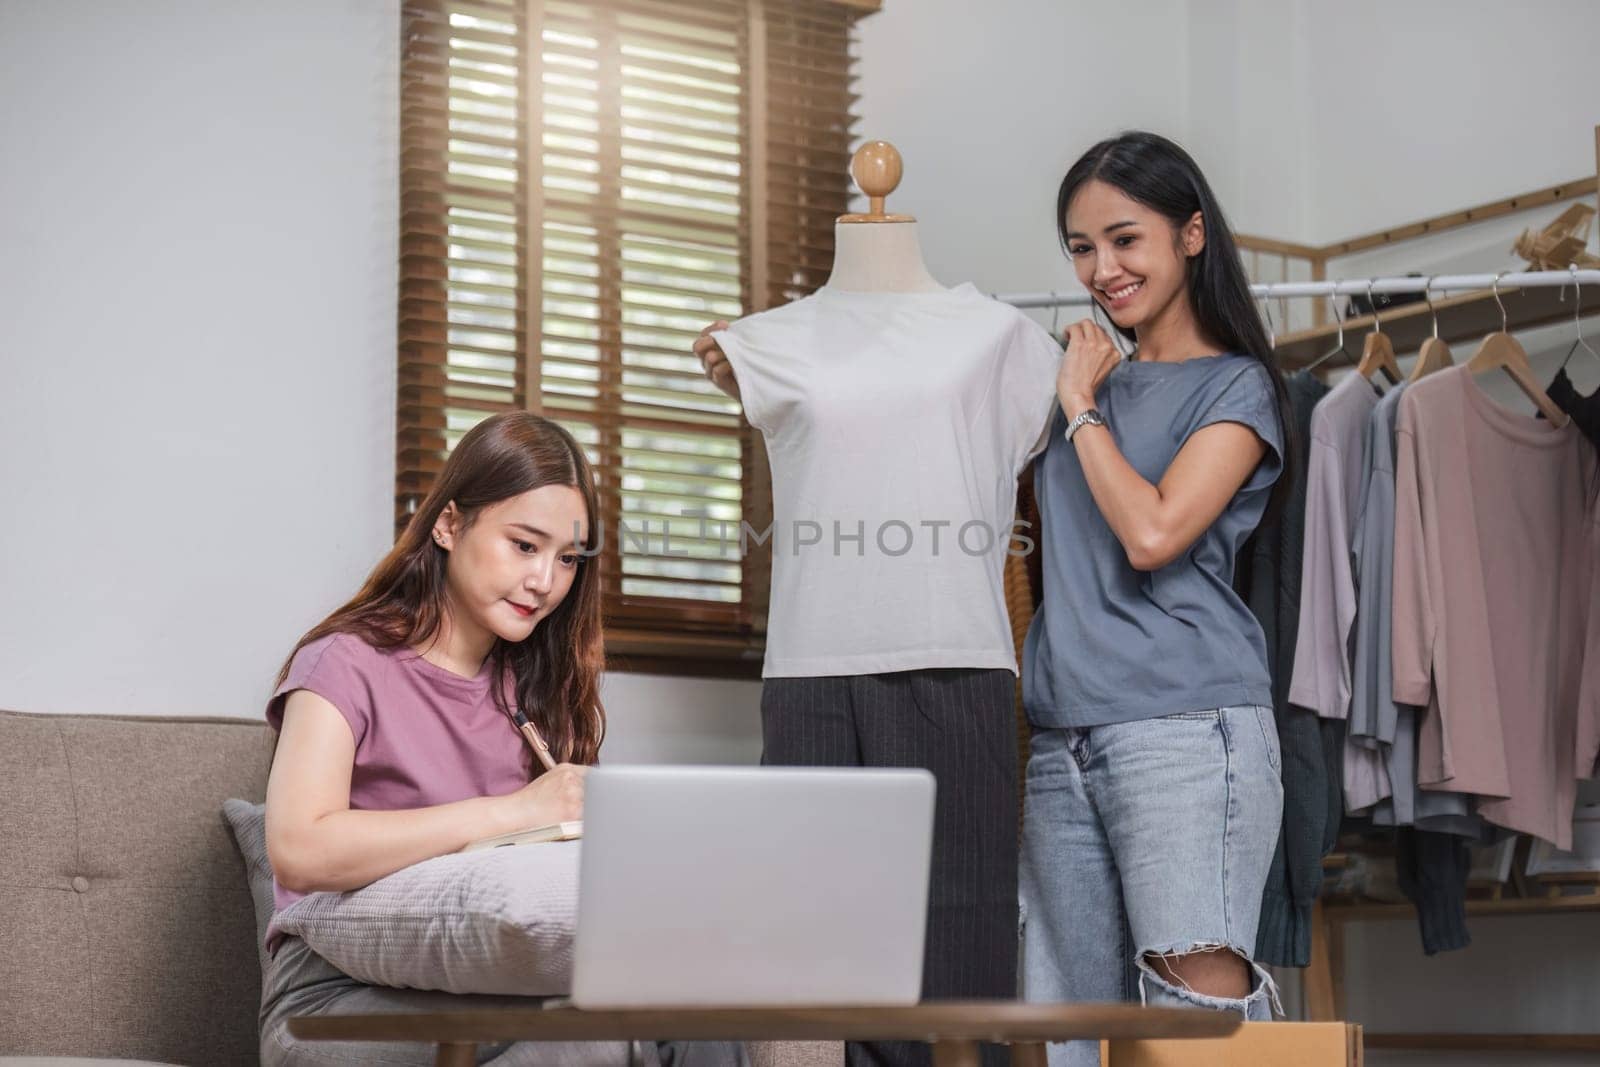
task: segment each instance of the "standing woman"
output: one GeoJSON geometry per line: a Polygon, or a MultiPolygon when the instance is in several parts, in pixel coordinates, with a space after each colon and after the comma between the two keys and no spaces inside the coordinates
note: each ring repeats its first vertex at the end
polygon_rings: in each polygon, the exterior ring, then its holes
{"type": "MultiPolygon", "coordinates": [[[[1127,358],[1092,319],[1072,325],[1056,388],[1061,405],[1051,443],[1034,472],[1043,528],[1043,599],[1025,642],[1024,701],[1034,732],[1028,769],[1020,883],[1025,997],[1038,1001],[1139,1000],[1152,1004],[1236,1011],[1251,1019],[1269,1019],[1277,995],[1269,975],[1251,960],[1264,882],[1282,817],[1281,771],[1263,632],[1231,584],[1237,552],[1281,492],[1279,478],[1289,460],[1287,396],[1224,216],[1197,165],[1180,147],[1156,135],[1134,132],[1100,143],[1073,165],[1059,189],[1057,216],[1060,237],[1081,281],[1134,350],[1127,358]]],[[[1097,1064],[1097,1046],[1080,1042],[1050,1047],[1051,1064],[1097,1064]]]]}

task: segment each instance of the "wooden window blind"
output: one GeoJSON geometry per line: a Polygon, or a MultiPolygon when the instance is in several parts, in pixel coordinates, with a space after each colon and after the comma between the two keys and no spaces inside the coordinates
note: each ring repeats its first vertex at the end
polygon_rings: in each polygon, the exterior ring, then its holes
{"type": "Polygon", "coordinates": [[[832,260],[834,219],[848,208],[852,111],[852,24],[875,4],[795,0],[406,0],[403,17],[400,328],[396,524],[403,529],[462,433],[491,412],[527,408],[564,424],[583,445],[596,470],[606,545],[601,557],[610,667],[674,672],[757,675],[764,643],[769,559],[758,538],[741,539],[741,522],[760,534],[772,520],[767,463],[760,438],[730,401],[705,381],[689,348],[701,327],[803,296],[825,282],[832,260]]]}

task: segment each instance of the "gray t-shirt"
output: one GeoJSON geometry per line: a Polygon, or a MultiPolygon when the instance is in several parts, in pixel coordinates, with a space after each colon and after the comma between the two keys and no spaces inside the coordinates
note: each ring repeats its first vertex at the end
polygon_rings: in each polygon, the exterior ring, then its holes
{"type": "Polygon", "coordinates": [[[1228,354],[1175,362],[1127,362],[1113,369],[1095,399],[1124,458],[1150,484],[1158,484],[1185,441],[1196,431],[1222,421],[1249,426],[1269,447],[1268,454],[1213,524],[1177,559],[1155,572],[1136,571],[1091,495],[1074,445],[1064,439],[1065,417],[1058,409],[1050,446],[1037,462],[1035,480],[1042,525],[1043,598],[1024,645],[1024,701],[1031,722],[1044,727],[1087,727],[1237,705],[1271,706],[1272,697],[1262,629],[1231,585],[1237,551],[1259,522],[1282,466],[1283,445],[1275,394],[1267,369],[1252,357],[1228,354]]]}
{"type": "Polygon", "coordinates": [[[1375,826],[1406,826],[1473,837],[1483,836],[1483,822],[1471,813],[1465,794],[1417,789],[1416,708],[1393,701],[1391,612],[1394,562],[1396,429],[1400,400],[1407,383],[1399,383],[1380,399],[1369,420],[1362,508],[1351,553],[1358,605],[1355,622],[1355,648],[1344,777],[1347,810],[1356,813],[1368,808],[1375,826]]]}
{"type": "Polygon", "coordinates": [[[1396,813],[1405,812],[1404,825],[1410,825],[1415,788],[1414,771],[1392,767],[1392,747],[1397,744],[1398,710],[1392,698],[1391,619],[1394,517],[1394,439],[1399,400],[1406,383],[1400,382],[1379,400],[1369,417],[1365,443],[1361,493],[1354,538],[1350,546],[1351,574],[1356,591],[1350,704],[1343,771],[1346,811],[1359,814],[1392,797],[1396,813]],[[1399,783],[1391,779],[1394,770],[1404,770],[1399,783]]]}

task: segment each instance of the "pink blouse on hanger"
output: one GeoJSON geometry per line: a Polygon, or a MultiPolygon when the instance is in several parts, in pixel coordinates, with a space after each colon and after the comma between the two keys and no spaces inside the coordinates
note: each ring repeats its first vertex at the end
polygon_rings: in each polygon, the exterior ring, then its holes
{"type": "Polygon", "coordinates": [[[1489,822],[1570,847],[1577,778],[1592,773],[1600,719],[1600,654],[1590,633],[1599,634],[1596,567],[1600,567],[1600,519],[1590,501],[1596,452],[1570,424],[1562,427],[1501,407],[1463,367],[1437,372],[1411,386],[1399,402],[1393,618],[1394,699],[1426,708],[1420,723],[1419,785],[1482,796],[1479,812],[1489,822]]]}

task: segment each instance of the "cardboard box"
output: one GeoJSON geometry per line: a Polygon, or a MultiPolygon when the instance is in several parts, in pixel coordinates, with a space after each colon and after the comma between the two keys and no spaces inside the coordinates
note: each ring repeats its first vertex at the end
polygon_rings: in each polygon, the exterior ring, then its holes
{"type": "Polygon", "coordinates": [[[1352,1023],[1245,1023],[1237,1032],[1228,1038],[1197,1040],[1119,1040],[1102,1042],[1102,1067],[1363,1067],[1362,1028],[1352,1023]]]}

